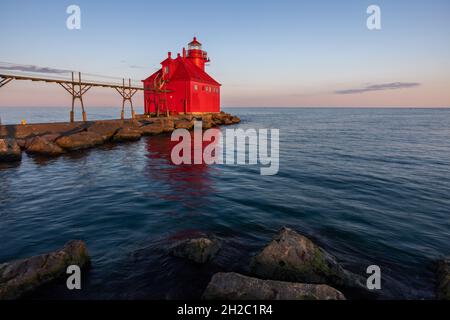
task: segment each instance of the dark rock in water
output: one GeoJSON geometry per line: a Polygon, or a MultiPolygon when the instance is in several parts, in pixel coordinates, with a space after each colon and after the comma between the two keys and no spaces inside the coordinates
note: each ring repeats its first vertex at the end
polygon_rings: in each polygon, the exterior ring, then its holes
{"type": "Polygon", "coordinates": [[[337,290],[327,285],[308,284],[285,282],[269,280],[263,280],[242,275],[235,273],[218,273],[213,276],[204,293],[202,298],[208,300],[345,300],[344,295],[337,290]]]}
{"type": "Polygon", "coordinates": [[[63,149],[55,143],[48,140],[43,137],[35,137],[30,139],[30,141],[26,143],[26,152],[32,154],[36,154],[48,156],[57,156],[62,154],[66,151],[63,149]]]}
{"type": "Polygon", "coordinates": [[[288,228],[283,228],[279,233],[257,256],[252,259],[251,268],[252,274],[267,279],[307,283],[325,283],[335,287],[343,287],[367,290],[364,284],[364,279],[343,269],[338,263],[334,257],[305,237],[288,228]]]}
{"type": "Polygon", "coordinates": [[[16,299],[33,290],[41,286],[66,274],[67,267],[71,265],[76,265],[81,268],[85,266],[89,263],[89,257],[86,245],[83,241],[76,241],[74,240],[67,243],[61,250],[29,258],[2,264],[0,264],[0,300],[7,300],[16,299]]]}
{"type": "Polygon", "coordinates": [[[89,132],[93,132],[96,133],[100,135],[104,141],[106,141],[110,140],[121,127],[122,127],[120,123],[116,122],[106,121],[100,121],[96,122],[86,130],[89,132]]]}
{"type": "Polygon", "coordinates": [[[139,129],[135,127],[128,126],[118,130],[116,134],[113,137],[113,141],[119,142],[132,141],[136,141],[140,139],[142,135],[142,130],[139,129]]]}
{"type": "Polygon", "coordinates": [[[217,253],[220,250],[221,246],[220,242],[216,239],[211,239],[203,237],[202,238],[190,239],[184,241],[176,245],[172,250],[172,254],[177,257],[184,258],[191,260],[197,263],[204,263],[212,259],[217,253]]]}
{"type": "Polygon", "coordinates": [[[20,161],[22,157],[21,149],[20,147],[14,139],[0,139],[0,162],[11,162],[20,161]]]}
{"type": "Polygon", "coordinates": [[[437,298],[441,300],[450,300],[450,258],[446,258],[439,261],[438,260],[437,269],[437,298]]]}
{"type": "Polygon", "coordinates": [[[142,134],[146,136],[151,135],[156,135],[161,133],[164,132],[164,128],[163,123],[162,121],[155,121],[155,122],[145,125],[140,128],[142,132],[142,134]]]}
{"type": "Polygon", "coordinates": [[[56,144],[62,148],[68,150],[77,150],[90,148],[104,143],[103,137],[97,133],[93,132],[82,131],[82,132],[75,133],[70,135],[65,135],[56,140],[56,144]]]}
{"type": "Polygon", "coordinates": [[[232,123],[235,124],[240,123],[241,119],[239,117],[235,116],[234,115],[231,119],[232,123]]]}

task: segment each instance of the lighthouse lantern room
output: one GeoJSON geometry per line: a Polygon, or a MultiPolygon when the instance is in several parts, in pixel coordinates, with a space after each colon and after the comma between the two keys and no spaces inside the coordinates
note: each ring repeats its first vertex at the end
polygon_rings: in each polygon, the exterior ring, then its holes
{"type": "Polygon", "coordinates": [[[167,58],[161,62],[161,68],[143,81],[144,85],[144,102],[146,114],[158,113],[211,113],[220,112],[220,84],[205,72],[205,66],[210,60],[208,57],[207,52],[202,50],[202,44],[194,37],[192,42],[189,43],[187,53],[184,47],[181,53],[175,59],[169,51],[167,58]]]}

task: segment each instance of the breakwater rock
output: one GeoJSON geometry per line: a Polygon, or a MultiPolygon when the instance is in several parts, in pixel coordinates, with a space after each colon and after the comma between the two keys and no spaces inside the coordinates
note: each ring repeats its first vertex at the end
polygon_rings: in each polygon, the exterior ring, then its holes
{"type": "Polygon", "coordinates": [[[20,161],[22,156],[20,147],[14,139],[0,139],[0,162],[11,162],[20,161]]]}
{"type": "Polygon", "coordinates": [[[450,300],[450,258],[446,258],[439,261],[438,260],[437,267],[437,298],[440,300],[450,300]]]}
{"type": "Polygon", "coordinates": [[[65,150],[70,151],[85,149],[100,145],[104,143],[103,137],[99,134],[95,132],[89,131],[82,131],[73,134],[63,135],[55,141],[57,145],[65,150]]]}
{"type": "Polygon", "coordinates": [[[252,259],[251,266],[251,273],[256,276],[264,279],[319,284],[328,284],[334,287],[359,289],[366,291],[363,278],[344,269],[333,256],[307,238],[288,228],[283,228],[261,252],[252,259]]]}
{"type": "Polygon", "coordinates": [[[31,138],[26,142],[24,147],[28,153],[33,154],[39,154],[49,156],[57,156],[65,153],[65,150],[55,143],[49,139],[42,137],[36,136],[38,137],[31,138]]]}
{"type": "Polygon", "coordinates": [[[214,238],[210,238],[202,237],[203,238],[188,239],[181,242],[175,245],[171,252],[175,256],[181,258],[185,258],[193,261],[197,263],[204,263],[210,261],[217,253],[221,247],[220,241],[214,238]]]}
{"type": "Polygon", "coordinates": [[[26,259],[19,260],[7,263],[0,264],[0,300],[5,300],[16,299],[33,290],[64,275],[68,266],[72,265],[76,265],[82,268],[89,264],[90,259],[88,253],[86,245],[83,241],[74,240],[69,242],[60,250],[26,259]]]}
{"type": "Polygon", "coordinates": [[[210,300],[345,300],[344,295],[337,290],[327,285],[319,284],[309,284],[285,282],[269,280],[263,280],[242,275],[235,273],[218,273],[213,276],[203,295],[203,299],[210,300]]]}
{"type": "Polygon", "coordinates": [[[202,121],[203,128],[207,129],[213,126],[235,124],[240,122],[239,118],[227,113],[222,112],[211,114],[191,114],[162,117],[139,116],[132,120],[106,120],[86,122],[15,125],[6,125],[0,126],[0,162],[21,161],[21,150],[25,150],[28,154],[40,155],[49,157],[58,156],[65,153],[94,147],[109,142],[137,141],[143,136],[148,136],[171,132],[178,128],[192,129],[195,120],[202,121]]]}

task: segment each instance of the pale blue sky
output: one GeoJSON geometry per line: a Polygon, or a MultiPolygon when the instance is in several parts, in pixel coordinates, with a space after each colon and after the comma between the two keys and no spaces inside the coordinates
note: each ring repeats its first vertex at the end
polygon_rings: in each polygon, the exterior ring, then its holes
{"type": "MultiPolygon", "coordinates": [[[[84,0],[62,1],[30,1],[2,0],[0,5],[1,61],[76,70],[107,75],[143,79],[157,69],[169,50],[176,54],[195,34],[209,53],[212,61],[207,71],[223,85],[223,106],[318,106],[389,105],[450,106],[450,96],[447,89],[450,85],[450,1],[443,0],[335,1],[314,0],[302,1],[170,1],[88,1],[84,0]],[[366,9],[371,4],[380,5],[382,15],[382,31],[369,31],[366,27],[366,9]],[[71,4],[80,5],[82,15],[82,30],[71,31],[66,28],[66,7],[71,4]],[[378,90],[347,94],[337,93],[352,89],[358,89],[381,85],[378,90]],[[416,83],[417,86],[392,88],[387,84],[397,83],[416,83]]],[[[0,92],[0,105],[28,105],[30,101],[17,95],[20,90],[32,90],[36,98],[36,105],[48,103],[43,95],[51,95],[54,103],[66,103],[64,92],[59,88],[40,90],[41,84],[11,84],[11,90],[0,92]]],[[[93,105],[110,105],[115,92],[94,91],[90,98],[93,105]]]]}

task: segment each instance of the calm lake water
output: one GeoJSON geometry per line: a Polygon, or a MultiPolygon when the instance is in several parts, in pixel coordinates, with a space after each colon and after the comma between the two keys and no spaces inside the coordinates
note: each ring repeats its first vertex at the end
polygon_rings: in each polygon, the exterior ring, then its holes
{"type": "MultiPolygon", "coordinates": [[[[43,253],[60,248],[70,239],[86,240],[92,259],[92,267],[85,274],[82,291],[68,293],[63,283],[55,283],[34,294],[30,298],[145,299],[199,298],[213,272],[222,271],[247,272],[250,258],[283,226],[287,225],[315,240],[339,259],[346,268],[364,276],[367,265],[377,264],[382,268],[382,298],[433,298],[434,285],[433,260],[450,253],[450,109],[228,109],[243,121],[234,128],[280,128],[280,170],[277,176],[259,176],[259,166],[176,166],[170,163],[170,135],[146,138],[138,142],[104,147],[48,160],[25,156],[19,165],[0,167],[0,263],[43,253]],[[196,234],[214,234],[224,241],[224,246],[214,261],[202,267],[168,255],[168,248],[179,240],[196,234]]],[[[0,109],[3,122],[15,122],[23,117],[33,122],[68,120],[68,110],[49,108],[37,111],[30,109],[0,109]]],[[[117,108],[90,108],[89,118],[117,117],[117,108]]]]}

